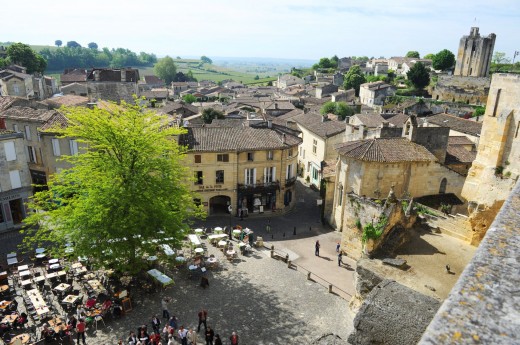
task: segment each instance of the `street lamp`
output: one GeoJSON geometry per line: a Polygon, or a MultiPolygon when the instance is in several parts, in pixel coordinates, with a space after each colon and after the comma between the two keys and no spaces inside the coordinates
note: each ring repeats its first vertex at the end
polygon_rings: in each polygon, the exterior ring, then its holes
{"type": "MultiPolygon", "coordinates": [[[[231,203],[228,207],[229,215],[230,213],[229,222],[229,233],[231,234],[232,232],[232,215],[233,209],[231,205],[231,203]]],[[[231,235],[230,237],[231,240],[231,235]]]]}

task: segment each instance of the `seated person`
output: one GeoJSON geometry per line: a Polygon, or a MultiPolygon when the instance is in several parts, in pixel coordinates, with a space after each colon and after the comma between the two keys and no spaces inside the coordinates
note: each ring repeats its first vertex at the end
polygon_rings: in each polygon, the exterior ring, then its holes
{"type": "Polygon", "coordinates": [[[23,311],[13,325],[13,328],[16,329],[19,327],[23,327],[28,320],[28,317],[26,313],[24,312],[23,311]]]}
{"type": "Polygon", "coordinates": [[[78,305],[77,310],[77,318],[80,319],[86,316],[86,312],[85,308],[84,308],[80,305],[78,305]]]}
{"type": "Polygon", "coordinates": [[[72,329],[76,329],[77,322],[78,322],[76,317],[73,314],[69,319],[67,323],[68,326],[72,329]]]}
{"type": "Polygon", "coordinates": [[[46,342],[44,343],[51,343],[53,340],[55,333],[53,330],[48,327],[49,326],[45,324],[42,331],[41,332],[40,339],[42,339],[46,342]]]}
{"type": "Polygon", "coordinates": [[[85,303],[86,308],[90,309],[94,307],[96,303],[96,299],[94,298],[89,298],[86,303],[86,305],[85,303]]]}
{"type": "Polygon", "coordinates": [[[104,301],[102,305],[102,310],[105,311],[109,309],[112,305],[112,301],[109,299],[108,299],[104,301]]]}
{"type": "Polygon", "coordinates": [[[113,309],[113,313],[114,317],[121,317],[122,315],[122,310],[121,306],[116,304],[117,305],[114,305],[113,309]]]}

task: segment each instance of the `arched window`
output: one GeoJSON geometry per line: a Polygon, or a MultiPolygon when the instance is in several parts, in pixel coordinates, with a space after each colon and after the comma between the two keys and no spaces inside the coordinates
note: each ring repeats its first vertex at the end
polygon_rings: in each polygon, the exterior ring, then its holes
{"type": "Polygon", "coordinates": [[[447,183],[447,179],[445,178],[444,177],[441,181],[441,182],[439,190],[439,194],[444,194],[446,191],[447,183]]]}

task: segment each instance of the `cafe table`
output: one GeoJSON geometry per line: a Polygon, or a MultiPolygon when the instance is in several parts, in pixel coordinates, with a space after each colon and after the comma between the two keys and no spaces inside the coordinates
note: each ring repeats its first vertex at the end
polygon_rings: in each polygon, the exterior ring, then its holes
{"type": "Polygon", "coordinates": [[[73,304],[78,300],[79,296],[75,295],[68,295],[63,299],[63,303],[69,304],[73,304]]]}
{"type": "Polygon", "coordinates": [[[16,257],[12,257],[7,259],[7,263],[9,266],[14,265],[18,263],[18,261],[16,257]]]}
{"type": "Polygon", "coordinates": [[[48,260],[49,264],[55,264],[59,262],[59,259],[53,258],[54,259],[50,259],[49,262],[48,260]]]}
{"type": "Polygon", "coordinates": [[[83,264],[79,262],[75,262],[77,263],[73,263],[71,267],[74,269],[83,267],[83,264]]]}
{"type": "Polygon", "coordinates": [[[214,230],[215,234],[221,234],[223,230],[222,227],[215,227],[214,230]]]}
{"type": "Polygon", "coordinates": [[[60,292],[64,292],[68,290],[71,286],[70,284],[62,283],[58,285],[53,289],[60,292]]]}
{"type": "Polygon", "coordinates": [[[156,256],[150,256],[146,259],[149,261],[155,261],[159,258],[156,256]]]}
{"type": "Polygon", "coordinates": [[[41,275],[33,278],[34,282],[38,283],[39,282],[43,281],[47,278],[43,275],[41,275]]]}
{"type": "Polygon", "coordinates": [[[45,248],[37,248],[35,251],[36,254],[41,254],[45,252],[46,251],[45,248]]]}
{"type": "Polygon", "coordinates": [[[224,247],[227,243],[227,241],[222,241],[224,240],[220,241],[219,240],[218,245],[220,247],[224,247]]]}
{"type": "Polygon", "coordinates": [[[19,271],[19,276],[22,277],[31,276],[32,274],[30,270],[25,270],[20,272],[19,271]]]}
{"type": "Polygon", "coordinates": [[[25,280],[21,280],[20,283],[21,286],[24,287],[28,286],[32,284],[32,281],[29,279],[25,280]]]}
{"type": "Polygon", "coordinates": [[[42,253],[38,254],[37,254],[34,256],[38,259],[44,259],[46,256],[46,254],[42,253]]]}
{"type": "Polygon", "coordinates": [[[19,271],[24,271],[29,269],[29,266],[27,265],[20,265],[22,266],[18,266],[18,271],[21,272],[19,271]]]}
{"type": "Polygon", "coordinates": [[[12,315],[8,315],[4,316],[4,317],[1,322],[2,323],[6,324],[7,323],[11,323],[11,324],[15,322],[18,318],[18,314],[10,314],[12,315]]]}
{"type": "Polygon", "coordinates": [[[58,263],[53,264],[49,265],[49,269],[56,269],[60,268],[60,264],[58,263]]]}
{"type": "Polygon", "coordinates": [[[195,233],[199,235],[203,233],[205,231],[203,230],[204,229],[198,228],[194,230],[195,233]]]}
{"type": "Polygon", "coordinates": [[[20,344],[27,344],[30,340],[30,335],[25,333],[26,334],[21,334],[16,336],[12,338],[9,344],[11,345],[20,344]]]}
{"type": "Polygon", "coordinates": [[[156,269],[153,269],[146,272],[151,276],[157,281],[164,287],[170,285],[174,283],[173,279],[161,272],[156,269]]]}
{"type": "Polygon", "coordinates": [[[194,251],[196,252],[194,253],[201,254],[205,251],[204,250],[203,248],[196,248],[194,251]]]}
{"type": "Polygon", "coordinates": [[[238,238],[242,231],[238,229],[236,229],[232,231],[233,235],[233,237],[238,238]]]}
{"type": "Polygon", "coordinates": [[[7,259],[11,258],[15,258],[17,255],[17,253],[16,252],[12,252],[7,254],[7,259]]]}
{"type": "Polygon", "coordinates": [[[0,293],[9,290],[9,285],[1,285],[0,288],[0,293]]]}

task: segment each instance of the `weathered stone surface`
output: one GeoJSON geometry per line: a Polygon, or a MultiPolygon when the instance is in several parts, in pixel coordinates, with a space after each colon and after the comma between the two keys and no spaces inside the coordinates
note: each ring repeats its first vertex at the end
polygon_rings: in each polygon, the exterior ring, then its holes
{"type": "Polygon", "coordinates": [[[488,230],[473,259],[468,265],[448,297],[441,307],[420,341],[419,345],[468,344],[520,344],[520,296],[519,292],[520,278],[519,265],[520,237],[519,233],[520,225],[520,183],[517,183],[515,189],[488,230]]]}
{"type": "Polygon", "coordinates": [[[439,301],[410,289],[392,280],[384,280],[374,288],[368,296],[354,320],[354,331],[348,338],[349,343],[353,345],[385,344],[392,345],[415,345],[418,341],[439,307],[439,301]]]}
{"type": "Polygon", "coordinates": [[[401,267],[405,265],[406,264],[406,260],[398,258],[386,258],[382,260],[383,263],[392,266],[397,267],[401,267]]]}
{"type": "Polygon", "coordinates": [[[329,334],[325,334],[320,337],[310,344],[311,345],[348,345],[348,342],[337,335],[330,333],[329,334]]]}

